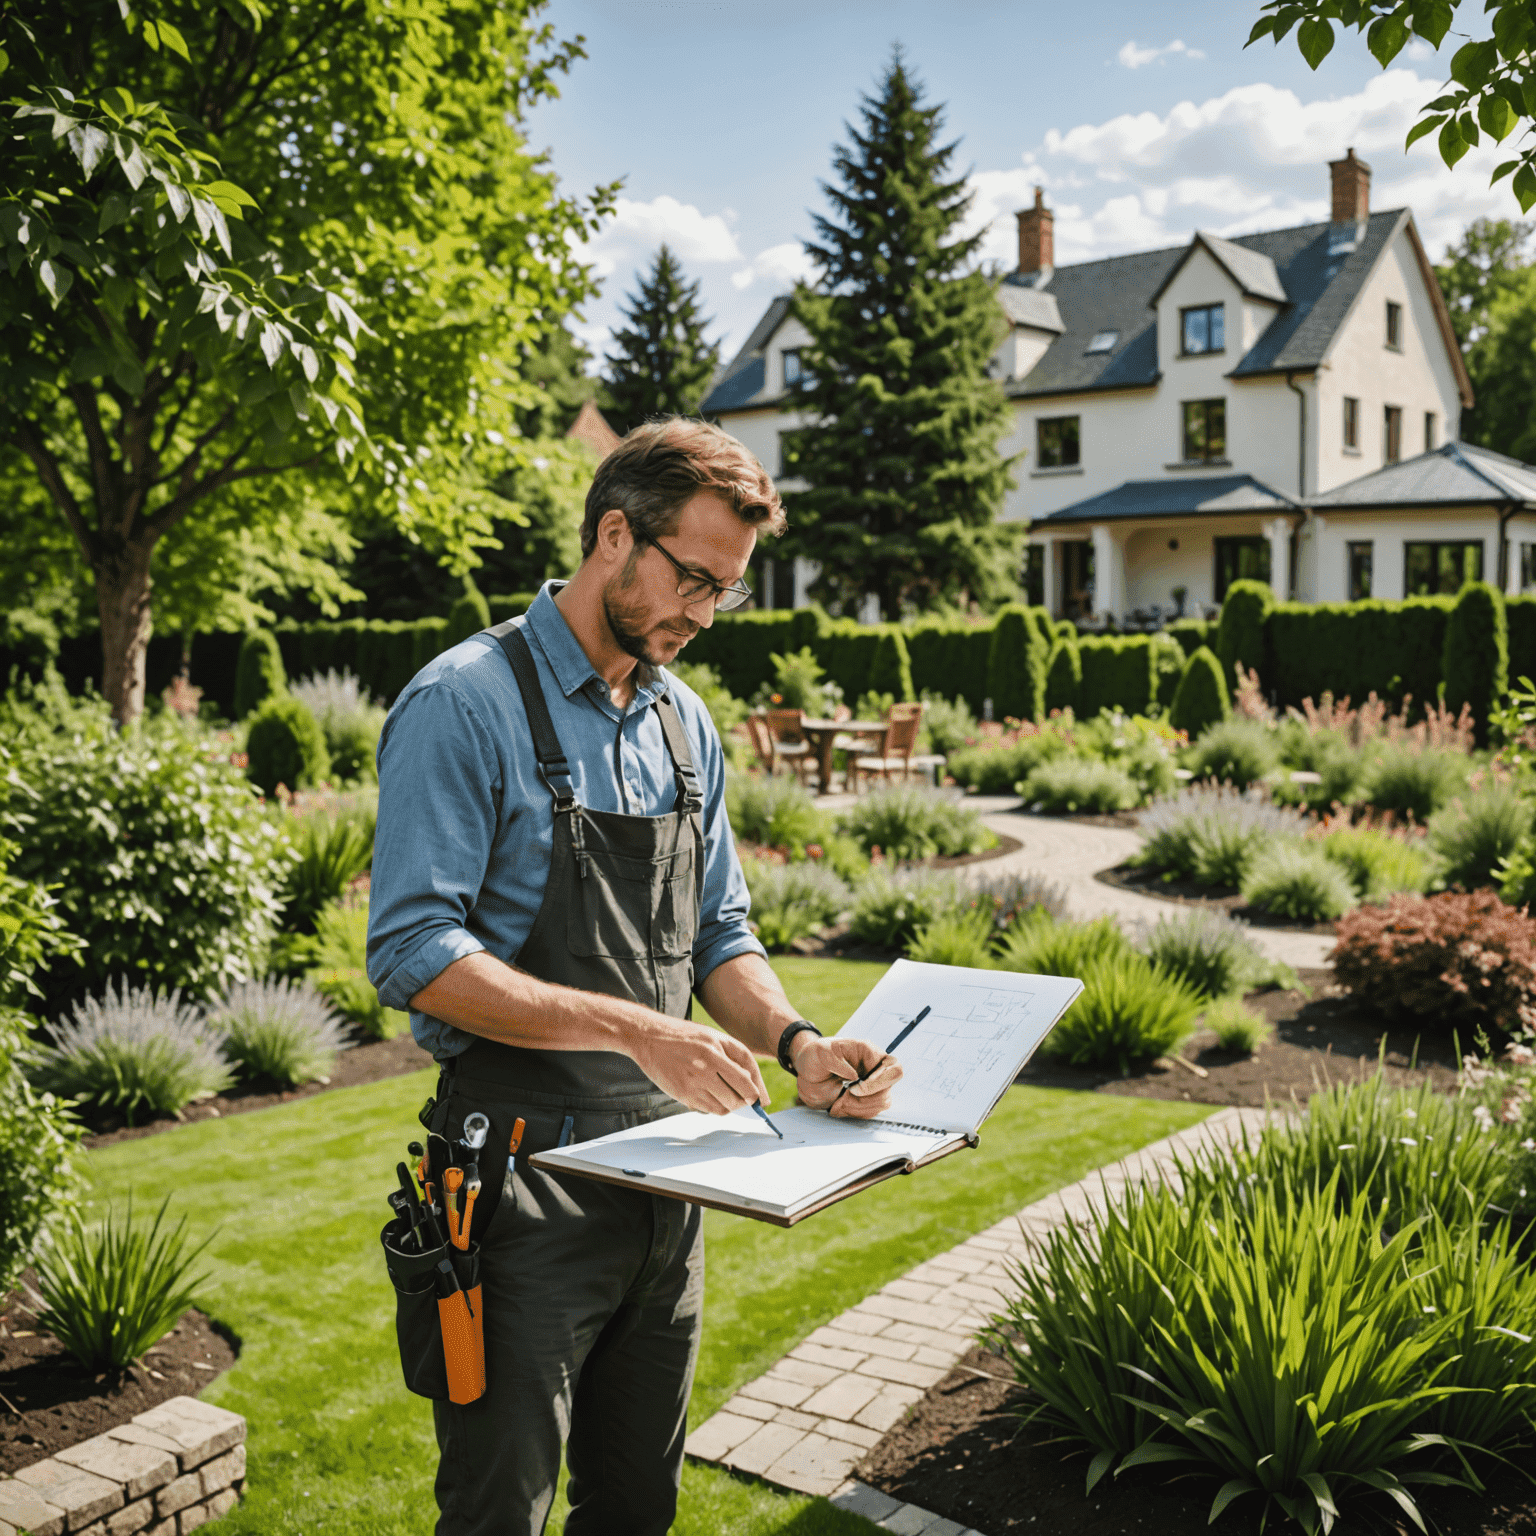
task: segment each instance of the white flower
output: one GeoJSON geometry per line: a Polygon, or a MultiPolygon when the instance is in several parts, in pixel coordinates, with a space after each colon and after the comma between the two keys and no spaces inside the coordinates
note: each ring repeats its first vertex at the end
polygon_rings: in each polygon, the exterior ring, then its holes
{"type": "Polygon", "coordinates": [[[1494,1122],[1492,1114],[1486,1106],[1480,1104],[1473,1109],[1473,1118],[1480,1130],[1487,1131],[1492,1130],[1494,1122]]]}

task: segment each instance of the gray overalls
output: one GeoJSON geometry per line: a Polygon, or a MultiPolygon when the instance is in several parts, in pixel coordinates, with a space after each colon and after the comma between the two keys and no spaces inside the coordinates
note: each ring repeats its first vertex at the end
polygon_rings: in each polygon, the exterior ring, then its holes
{"type": "MultiPolygon", "coordinates": [[[[674,1518],[703,1300],[703,1242],[698,1206],[533,1169],[527,1156],[570,1140],[585,1140],[677,1113],[683,1107],[656,1087],[628,1057],[612,1052],[523,1049],[480,1039],[445,1069],[432,1129],[458,1138],[465,1115],[480,1109],[492,1123],[481,1158],[485,1197],[500,1192],[493,1209],[475,1210],[483,1289],[487,1392],[474,1404],[433,1403],[439,1448],[437,1536],[534,1536],[543,1531],[557,1486],[562,1439],[570,1466],[568,1536],[665,1536],[674,1518]],[[491,1171],[502,1162],[516,1117],[527,1121],[515,1168],[498,1187],[491,1171]]],[[[702,798],[677,710],[665,694],[654,705],[677,774],[678,800],[671,814],[650,817],[589,810],[578,802],[524,634],[510,622],[488,630],[505,650],[522,695],[542,775],[556,800],[549,879],[535,925],[514,963],[542,981],[632,1000],[678,1018],[689,1013],[703,871],[702,798]]]]}

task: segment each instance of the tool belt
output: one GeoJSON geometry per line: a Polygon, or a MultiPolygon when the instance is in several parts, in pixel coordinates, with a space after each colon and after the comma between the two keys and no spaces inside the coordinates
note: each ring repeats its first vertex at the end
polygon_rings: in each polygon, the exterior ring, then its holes
{"type": "Polygon", "coordinates": [[[479,1267],[480,1251],[477,1242],[462,1250],[451,1244],[416,1251],[409,1223],[398,1217],[383,1228],[380,1236],[388,1272],[396,1293],[396,1331],[405,1383],[410,1391],[422,1396],[462,1404],[472,1403],[485,1393],[483,1314],[479,1267]]]}

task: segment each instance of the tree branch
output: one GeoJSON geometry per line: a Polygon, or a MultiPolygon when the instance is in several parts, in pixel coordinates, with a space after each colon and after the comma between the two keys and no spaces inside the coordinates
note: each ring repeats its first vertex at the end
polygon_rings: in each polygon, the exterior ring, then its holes
{"type": "MultiPolygon", "coordinates": [[[[223,432],[236,414],[237,406],[232,404],[213,425],[197,437],[179,465],[153,480],[147,489],[151,489],[179,478],[184,487],[195,474],[203,452],[215,438],[223,432]]],[[[237,452],[243,452],[250,440],[249,436],[237,452]]]]}
{"type": "Polygon", "coordinates": [[[177,494],[158,515],[144,521],[156,540],[177,525],[197,501],[230,484],[249,478],[282,473],[294,469],[305,468],[319,461],[324,455],[317,453],[305,459],[278,465],[251,465],[239,470],[235,466],[255,439],[256,434],[251,433],[226,458],[220,467],[193,484],[187,475],[177,494]]]}
{"type": "Polygon", "coordinates": [[[172,442],[174,435],[193,399],[196,389],[198,366],[196,360],[183,352],[166,381],[166,389],[173,387],[177,378],[185,371],[187,379],[186,392],[179,404],[175,407],[166,425],[160,442],[154,450],[157,459],[163,457],[172,442]]]}
{"type": "Polygon", "coordinates": [[[86,438],[98,510],[98,524],[109,519],[114,521],[117,498],[111,446],[106,430],[102,422],[95,388],[89,382],[69,386],[65,392],[74,404],[86,438]]]}
{"type": "Polygon", "coordinates": [[[350,13],[360,8],[343,3],[332,15],[324,18],[285,55],[260,81],[253,84],[252,79],[259,61],[259,53],[253,48],[249,65],[242,78],[232,82],[229,93],[231,98],[248,95],[239,114],[231,114],[227,122],[233,125],[261,107],[267,94],[276,82],[300,67],[307,50],[329,29],[342,23],[350,13]]]}
{"type": "Polygon", "coordinates": [[[93,536],[77,501],[64,479],[61,467],[55,455],[48,449],[41,432],[34,423],[25,418],[19,418],[13,430],[19,445],[33,463],[40,479],[61,513],[87,563],[94,566],[93,536]]]}

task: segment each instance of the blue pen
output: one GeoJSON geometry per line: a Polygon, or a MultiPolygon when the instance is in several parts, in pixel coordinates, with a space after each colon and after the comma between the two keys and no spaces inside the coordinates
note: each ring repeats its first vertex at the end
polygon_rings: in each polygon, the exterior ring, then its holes
{"type": "Polygon", "coordinates": [[[785,1139],[784,1134],[774,1123],[765,1110],[760,1102],[754,1102],[752,1107],[754,1111],[774,1132],[779,1139],[785,1139]]]}

